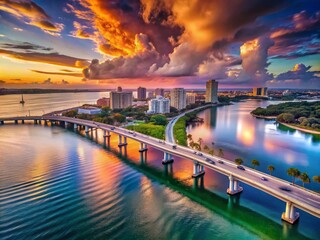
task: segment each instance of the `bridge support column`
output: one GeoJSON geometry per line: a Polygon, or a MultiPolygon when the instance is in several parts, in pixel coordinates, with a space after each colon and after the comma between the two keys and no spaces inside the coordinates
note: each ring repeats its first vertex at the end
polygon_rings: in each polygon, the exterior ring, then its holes
{"type": "Polygon", "coordinates": [[[148,149],[146,144],[141,142],[140,143],[140,150],[139,148],[140,156],[140,163],[146,163],[147,159],[147,153],[148,149]]]}
{"type": "Polygon", "coordinates": [[[4,125],[4,121],[0,121],[0,124],[4,125]]]}
{"type": "Polygon", "coordinates": [[[291,224],[293,224],[299,219],[300,215],[299,213],[295,211],[295,207],[293,206],[291,202],[287,202],[286,204],[286,208],[285,212],[282,213],[282,220],[283,220],[291,224]]]}
{"type": "Polygon", "coordinates": [[[169,164],[174,162],[174,160],[171,154],[170,154],[166,152],[164,152],[164,157],[162,161],[162,164],[169,164]]]}
{"type": "Polygon", "coordinates": [[[74,123],[74,126],[73,126],[75,130],[78,128],[78,124],[74,123]]]}
{"type": "Polygon", "coordinates": [[[103,139],[104,137],[104,145],[110,147],[110,138],[111,136],[110,131],[104,130],[103,139]]]}
{"type": "Polygon", "coordinates": [[[65,121],[64,124],[64,126],[67,130],[68,126],[68,122],[65,121]]]}
{"type": "Polygon", "coordinates": [[[15,120],[15,124],[18,124],[18,120],[15,120]]]}
{"type": "Polygon", "coordinates": [[[26,123],[23,121],[25,120],[20,121],[22,122],[22,124],[26,123]]]}
{"type": "Polygon", "coordinates": [[[239,184],[238,180],[236,179],[231,175],[229,177],[229,188],[227,189],[227,193],[230,195],[234,195],[242,192],[243,190],[243,189],[239,184]]]}
{"type": "Polygon", "coordinates": [[[123,137],[123,142],[122,139],[122,135],[117,136],[119,137],[119,141],[118,146],[120,149],[121,151],[122,147],[125,147],[126,150],[127,142],[127,138],[125,137],[123,137]]]}
{"type": "Polygon", "coordinates": [[[88,133],[89,131],[89,127],[87,126],[85,126],[85,133],[88,133]]]}
{"type": "Polygon", "coordinates": [[[34,124],[37,124],[37,120],[34,120],[34,124]]]}
{"type": "Polygon", "coordinates": [[[192,177],[195,178],[196,178],[205,174],[204,167],[204,166],[199,164],[199,163],[195,161],[194,164],[193,169],[193,173],[192,177]]]}

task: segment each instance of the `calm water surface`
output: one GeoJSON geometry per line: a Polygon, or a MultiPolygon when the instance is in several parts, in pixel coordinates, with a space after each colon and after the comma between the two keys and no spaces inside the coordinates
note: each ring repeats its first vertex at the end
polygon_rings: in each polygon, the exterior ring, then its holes
{"type": "MultiPolygon", "coordinates": [[[[112,136],[111,149],[102,148],[102,132],[93,133],[87,136],[82,132],[78,133],[55,126],[41,126],[30,123],[23,125],[6,124],[0,127],[0,239],[178,239],[317,239],[319,235],[317,227],[320,223],[318,219],[302,212],[300,222],[293,226],[280,221],[280,217],[285,205],[280,201],[248,186],[244,185],[245,190],[240,196],[230,197],[225,193],[229,182],[226,177],[211,171],[206,172],[204,184],[205,189],[193,188],[194,183],[191,177],[192,171],[192,162],[176,158],[172,168],[161,165],[162,153],[154,149],[149,149],[147,164],[141,164],[138,157],[139,144],[129,141],[127,158],[120,157],[117,153],[117,136],[112,136]],[[178,184],[173,179],[179,179],[178,184]]],[[[25,100],[29,99],[31,114],[42,114],[43,103],[45,100],[47,112],[85,103],[92,103],[104,93],[79,93],[74,101],[73,94],[46,94],[48,98],[43,95],[26,95],[25,100]],[[52,98],[56,99],[54,105],[49,102],[52,98]]],[[[245,158],[244,151],[231,145],[237,145],[236,137],[230,142],[218,140],[219,112],[238,112],[228,108],[243,108],[246,103],[236,105],[219,108],[212,113],[202,112],[203,116],[217,116],[216,120],[205,117],[205,123],[198,126],[190,126],[189,131],[195,136],[201,129],[201,137],[210,143],[215,142],[214,147],[223,147],[227,157],[231,157],[229,150],[239,149],[235,154],[245,158]],[[213,132],[207,135],[208,129],[213,132]]],[[[14,101],[17,95],[0,96],[0,116],[25,114],[25,109],[14,101]],[[2,107],[10,104],[10,108],[2,107]]],[[[308,151],[316,155],[319,144],[313,139],[306,141],[304,138],[303,143],[308,144],[308,151]]],[[[276,133],[285,136],[290,133],[275,128],[276,133]]],[[[272,162],[277,168],[275,175],[281,172],[279,166],[272,162]]],[[[259,135],[255,134],[256,141],[263,141],[259,135]]],[[[229,127],[233,129],[237,121],[233,121],[229,127]]],[[[263,158],[255,157],[261,161],[261,171],[263,167],[263,158]]],[[[253,103],[249,101],[245,114],[253,103]]],[[[243,125],[242,130],[249,129],[248,125],[243,125]]],[[[266,126],[270,122],[260,121],[266,126]]],[[[240,119],[240,110],[236,119],[240,119]]],[[[286,149],[291,149],[288,142],[286,149]]],[[[224,124],[229,118],[225,116],[224,124]]],[[[282,164],[288,164],[284,159],[282,164]]]]}

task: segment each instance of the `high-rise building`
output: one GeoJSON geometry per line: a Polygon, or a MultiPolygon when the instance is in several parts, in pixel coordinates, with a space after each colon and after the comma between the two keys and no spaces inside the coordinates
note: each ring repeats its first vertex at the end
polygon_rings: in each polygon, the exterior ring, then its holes
{"type": "Polygon", "coordinates": [[[155,90],[155,94],[153,95],[158,96],[163,96],[164,98],[164,89],[162,88],[156,88],[155,90]]]}
{"type": "Polygon", "coordinates": [[[253,94],[251,95],[256,96],[267,96],[267,87],[261,87],[259,88],[253,88],[253,94]]]}
{"type": "Polygon", "coordinates": [[[214,80],[208,80],[206,83],[206,102],[211,102],[215,103],[218,102],[218,94],[217,96],[218,88],[218,82],[217,82],[214,80]]]}
{"type": "Polygon", "coordinates": [[[138,100],[142,100],[146,99],[146,92],[147,94],[146,88],[140,87],[137,89],[137,96],[138,100]]]}
{"type": "Polygon", "coordinates": [[[113,109],[121,109],[126,108],[132,105],[132,103],[133,97],[132,92],[110,92],[110,108],[113,109]]]}
{"type": "Polygon", "coordinates": [[[149,106],[148,113],[162,113],[160,114],[169,113],[170,111],[170,100],[167,98],[163,98],[162,96],[158,96],[154,99],[151,99],[149,102],[149,106]]]}
{"type": "Polygon", "coordinates": [[[117,87],[117,92],[122,92],[122,87],[120,86],[117,87]]]}
{"type": "Polygon", "coordinates": [[[186,106],[186,91],[182,88],[174,88],[173,90],[172,88],[170,95],[171,101],[171,106],[174,107],[179,110],[184,109],[186,106]]]}
{"type": "Polygon", "coordinates": [[[101,107],[106,107],[104,106],[110,107],[110,98],[106,98],[104,97],[97,100],[97,105],[101,107]]]}
{"type": "Polygon", "coordinates": [[[186,96],[186,103],[187,105],[191,104],[195,104],[196,100],[196,95],[198,94],[194,93],[187,93],[186,96]]]}

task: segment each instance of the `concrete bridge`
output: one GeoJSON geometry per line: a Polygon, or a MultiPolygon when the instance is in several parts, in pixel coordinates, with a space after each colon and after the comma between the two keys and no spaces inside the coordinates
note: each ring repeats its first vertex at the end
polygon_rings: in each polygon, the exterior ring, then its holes
{"type": "MultiPolygon", "coordinates": [[[[49,122],[52,124],[58,123],[66,127],[72,127],[75,129],[82,128],[87,132],[94,129],[98,129],[102,130],[104,134],[105,144],[110,145],[111,132],[118,135],[118,145],[120,152],[126,151],[127,144],[127,137],[140,143],[140,158],[143,162],[147,156],[148,145],[165,153],[162,161],[165,165],[173,163],[173,156],[178,156],[194,162],[193,178],[204,178],[204,166],[208,170],[212,170],[221,173],[229,178],[229,187],[226,192],[231,195],[238,194],[244,189],[239,185],[242,182],[271,195],[287,203],[286,208],[282,215],[282,219],[292,224],[299,218],[299,213],[295,211],[298,208],[315,216],[320,218],[320,195],[316,193],[297,186],[292,186],[289,182],[247,167],[244,170],[238,169],[236,164],[229,160],[199,152],[196,155],[194,151],[188,147],[178,146],[174,143],[157,139],[146,135],[130,131],[126,129],[92,121],[53,115],[44,115],[46,116],[4,118],[0,118],[0,123],[4,124],[11,121],[34,121],[34,123],[49,122]]],[[[176,122],[177,118],[172,120],[176,122]]],[[[169,128],[168,132],[172,131],[169,128]]]]}

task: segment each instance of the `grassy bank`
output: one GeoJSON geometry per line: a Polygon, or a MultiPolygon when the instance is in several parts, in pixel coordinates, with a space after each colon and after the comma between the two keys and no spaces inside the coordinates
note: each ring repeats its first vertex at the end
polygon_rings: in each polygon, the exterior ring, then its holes
{"type": "Polygon", "coordinates": [[[175,139],[178,144],[183,146],[187,146],[187,134],[186,132],[187,118],[185,115],[178,120],[174,126],[173,130],[174,136],[175,139]]]}
{"type": "Polygon", "coordinates": [[[127,126],[126,128],[130,130],[131,130],[144,134],[160,139],[164,139],[165,137],[165,126],[159,125],[155,125],[152,123],[143,123],[145,124],[141,124],[132,126],[127,126]]]}

